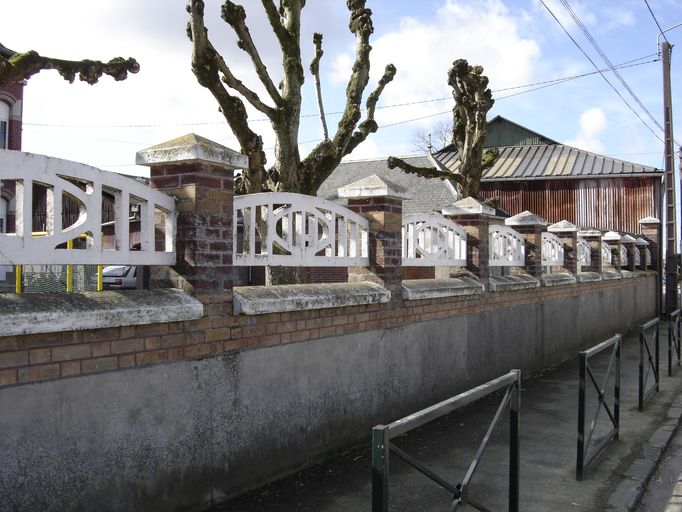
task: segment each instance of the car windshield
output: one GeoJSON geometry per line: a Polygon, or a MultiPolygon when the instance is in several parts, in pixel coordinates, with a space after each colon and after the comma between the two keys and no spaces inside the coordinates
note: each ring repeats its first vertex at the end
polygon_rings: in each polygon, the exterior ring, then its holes
{"type": "Polygon", "coordinates": [[[112,277],[122,277],[126,275],[130,268],[129,266],[108,266],[103,269],[102,274],[103,276],[112,277]]]}

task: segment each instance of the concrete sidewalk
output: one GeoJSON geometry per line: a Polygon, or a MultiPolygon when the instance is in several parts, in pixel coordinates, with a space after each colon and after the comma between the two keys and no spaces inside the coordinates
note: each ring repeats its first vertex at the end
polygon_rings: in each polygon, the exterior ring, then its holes
{"type": "MultiPolygon", "coordinates": [[[[657,463],[643,464],[642,457],[655,458],[663,451],[651,446],[664,424],[676,426],[681,409],[670,406],[682,391],[682,369],[667,377],[667,336],[665,323],[661,321],[660,358],[660,392],[655,394],[642,412],[637,411],[639,344],[637,333],[624,336],[621,365],[620,439],[610,442],[604,455],[587,470],[583,482],[575,481],[578,389],[578,356],[561,365],[524,380],[521,398],[521,511],[533,512],[628,510],[639,498],[643,484],[652,474],[657,463]]],[[[216,507],[211,511],[322,511],[339,512],[371,510],[371,454],[369,448],[359,448],[216,507]]],[[[450,482],[460,483],[502,398],[499,394],[481,400],[461,410],[432,422],[395,440],[395,444],[450,482]]],[[[491,510],[507,510],[508,450],[508,413],[497,428],[470,485],[470,496],[491,510]]],[[[452,495],[392,455],[390,462],[390,509],[397,511],[443,511],[448,509],[452,495]]],[[[609,354],[605,353],[590,360],[601,383],[609,354]]],[[[602,408],[593,442],[611,427],[608,417],[602,408]]],[[[598,401],[593,386],[588,383],[588,409],[594,410],[598,401]]],[[[611,377],[605,394],[611,401],[613,385],[611,377]]],[[[588,420],[594,416],[588,411],[588,420]]]]}

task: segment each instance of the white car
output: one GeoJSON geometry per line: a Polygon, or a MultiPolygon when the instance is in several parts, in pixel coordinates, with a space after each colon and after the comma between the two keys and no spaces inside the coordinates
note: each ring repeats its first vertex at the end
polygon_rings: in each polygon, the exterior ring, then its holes
{"type": "Polygon", "coordinates": [[[106,266],[102,272],[104,289],[135,289],[137,286],[137,280],[136,276],[137,266],[106,266]]]}

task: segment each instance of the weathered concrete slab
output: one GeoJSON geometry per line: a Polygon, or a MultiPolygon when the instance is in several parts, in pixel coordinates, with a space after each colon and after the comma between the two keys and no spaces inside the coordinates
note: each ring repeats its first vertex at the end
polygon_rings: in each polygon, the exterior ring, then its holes
{"type": "Polygon", "coordinates": [[[528,289],[536,288],[540,286],[540,281],[529,275],[516,275],[514,276],[501,276],[491,277],[489,280],[490,291],[494,292],[497,291],[506,291],[528,289]]]}
{"type": "Polygon", "coordinates": [[[76,293],[48,293],[0,294],[0,331],[5,336],[91,329],[181,321],[197,319],[203,317],[203,305],[197,300],[183,291],[175,289],[108,291],[76,293]]]}
{"type": "Polygon", "coordinates": [[[484,291],[484,285],[477,280],[467,277],[460,278],[440,279],[412,280],[402,280],[402,298],[406,300],[413,300],[446,297],[482,294],[484,291]]]}
{"type": "Polygon", "coordinates": [[[364,282],[285,285],[267,286],[234,287],[234,315],[253,315],[310,309],[319,309],[368,304],[386,303],[390,300],[391,292],[376,283],[364,282]]]}

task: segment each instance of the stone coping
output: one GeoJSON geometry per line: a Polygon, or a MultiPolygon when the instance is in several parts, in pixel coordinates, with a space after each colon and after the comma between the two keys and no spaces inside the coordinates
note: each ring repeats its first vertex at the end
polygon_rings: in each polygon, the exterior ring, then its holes
{"type": "Polygon", "coordinates": [[[459,296],[482,294],[484,291],[484,285],[475,279],[468,277],[462,277],[460,278],[428,279],[406,280],[402,281],[402,298],[405,300],[413,300],[459,296]]]}
{"type": "Polygon", "coordinates": [[[578,281],[574,275],[566,273],[552,273],[550,274],[546,274],[541,277],[541,282],[542,286],[548,286],[546,287],[565,285],[570,284],[574,284],[578,281]]]}
{"type": "Polygon", "coordinates": [[[615,270],[607,270],[602,273],[602,280],[611,280],[622,279],[622,277],[621,273],[615,270]]]}
{"type": "Polygon", "coordinates": [[[601,274],[594,272],[579,272],[576,276],[577,282],[581,283],[584,282],[597,282],[602,280],[601,274]]]}
{"type": "Polygon", "coordinates": [[[509,291],[536,288],[540,286],[540,281],[529,275],[516,275],[512,276],[500,276],[490,277],[489,282],[490,292],[502,291],[509,291]]]}
{"type": "Polygon", "coordinates": [[[183,291],[175,289],[109,291],[74,293],[44,293],[0,294],[0,332],[4,336],[8,336],[78,330],[82,330],[183,321],[198,319],[203,316],[203,305],[197,300],[183,291]]]}
{"type": "Polygon", "coordinates": [[[638,276],[637,272],[635,272],[627,270],[622,270],[620,271],[622,279],[631,278],[638,277],[638,276]]]}
{"type": "Polygon", "coordinates": [[[254,315],[281,312],[342,307],[359,305],[385,303],[389,301],[391,296],[390,291],[375,283],[363,281],[351,283],[303,284],[263,286],[234,287],[234,315],[254,315]]]}

